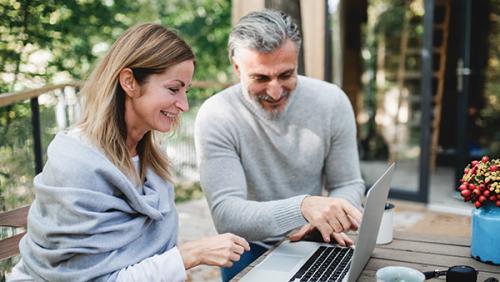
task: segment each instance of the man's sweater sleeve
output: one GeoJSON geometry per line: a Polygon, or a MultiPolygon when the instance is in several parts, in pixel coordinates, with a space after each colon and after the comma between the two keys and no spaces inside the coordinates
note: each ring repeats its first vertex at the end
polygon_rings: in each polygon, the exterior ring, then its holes
{"type": "Polygon", "coordinates": [[[238,141],[230,125],[231,120],[228,116],[221,118],[224,114],[224,110],[215,111],[215,106],[207,101],[198,113],[195,125],[195,144],[199,163],[201,184],[210,207],[215,226],[219,233],[230,232],[244,237],[249,240],[260,240],[284,234],[307,223],[300,210],[301,203],[306,195],[302,195],[280,200],[260,202],[247,200],[247,187],[244,169],[241,164],[239,155],[237,151],[238,141]]]}
{"type": "Polygon", "coordinates": [[[356,207],[361,208],[361,199],[364,193],[365,187],[361,176],[359,162],[359,156],[357,148],[356,133],[356,127],[353,110],[349,101],[346,95],[342,93],[337,101],[335,114],[332,119],[333,135],[330,141],[330,150],[325,162],[326,188],[331,197],[336,197],[343,198],[347,200],[356,207]]]}

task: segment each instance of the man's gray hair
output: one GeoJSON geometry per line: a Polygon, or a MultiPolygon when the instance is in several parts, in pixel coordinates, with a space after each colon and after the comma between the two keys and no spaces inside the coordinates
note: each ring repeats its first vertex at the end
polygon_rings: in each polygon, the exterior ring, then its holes
{"type": "Polygon", "coordinates": [[[259,52],[271,52],[277,49],[288,39],[292,41],[299,52],[301,43],[301,37],[299,28],[290,16],[280,11],[266,9],[261,11],[252,12],[242,17],[232,30],[228,42],[228,49],[230,58],[235,55],[235,51],[239,48],[245,48],[255,50],[259,52]]]}

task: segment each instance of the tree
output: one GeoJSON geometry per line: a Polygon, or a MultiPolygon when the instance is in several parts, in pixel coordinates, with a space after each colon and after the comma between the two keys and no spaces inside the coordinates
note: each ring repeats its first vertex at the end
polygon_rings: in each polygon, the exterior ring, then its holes
{"type": "MultiPolygon", "coordinates": [[[[227,82],[231,81],[231,66],[228,58],[227,47],[227,43],[231,27],[231,4],[230,0],[199,0],[185,1],[181,0],[165,1],[158,0],[156,3],[159,18],[163,24],[176,30],[190,45],[195,53],[197,65],[195,76],[195,80],[205,80],[223,82],[227,82]]],[[[215,87],[211,89],[194,89],[189,93],[190,101],[195,104],[200,101],[213,94],[217,89],[215,87]]]]}

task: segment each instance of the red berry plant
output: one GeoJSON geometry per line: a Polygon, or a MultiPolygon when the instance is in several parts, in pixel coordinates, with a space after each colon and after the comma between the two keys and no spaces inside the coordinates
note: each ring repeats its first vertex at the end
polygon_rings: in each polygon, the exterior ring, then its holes
{"type": "Polygon", "coordinates": [[[490,160],[488,156],[483,156],[480,161],[475,160],[468,164],[464,170],[464,174],[460,181],[461,185],[458,188],[465,202],[469,201],[473,203],[477,209],[491,201],[493,203],[498,207],[500,207],[500,159],[494,159],[490,160]]]}

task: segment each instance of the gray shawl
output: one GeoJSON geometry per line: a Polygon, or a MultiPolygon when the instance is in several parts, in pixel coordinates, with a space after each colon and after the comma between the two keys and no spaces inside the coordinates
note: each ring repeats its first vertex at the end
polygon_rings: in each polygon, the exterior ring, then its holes
{"type": "Polygon", "coordinates": [[[108,281],[115,280],[119,270],[156,254],[162,253],[176,245],[178,226],[178,219],[173,200],[173,186],[151,171],[147,172],[144,187],[137,187],[98,150],[64,133],[59,133],[48,147],[48,159],[42,172],[34,178],[34,184],[36,197],[29,211],[27,235],[20,242],[20,252],[26,268],[35,280],[62,281],[108,281]]]}

